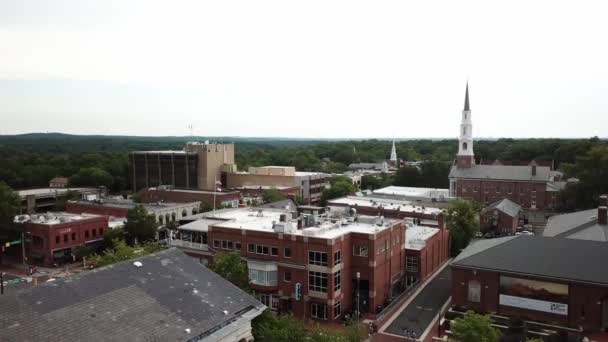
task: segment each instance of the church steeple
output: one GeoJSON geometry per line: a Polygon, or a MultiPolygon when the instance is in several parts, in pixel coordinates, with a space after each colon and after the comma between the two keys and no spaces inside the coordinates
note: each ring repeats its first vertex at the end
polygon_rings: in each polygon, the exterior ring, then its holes
{"type": "Polygon", "coordinates": [[[391,152],[390,156],[390,160],[393,165],[396,165],[397,159],[396,148],[395,144],[395,140],[393,139],[391,152]]]}
{"type": "Polygon", "coordinates": [[[464,111],[470,111],[469,100],[468,82],[467,81],[466,87],[465,98],[464,111]]]}
{"type": "Polygon", "coordinates": [[[459,148],[457,158],[457,166],[460,168],[469,168],[476,163],[475,162],[473,148],[472,124],[471,113],[469,102],[469,97],[468,82],[467,82],[465,94],[465,104],[462,112],[462,116],[460,128],[459,143],[459,148]]]}

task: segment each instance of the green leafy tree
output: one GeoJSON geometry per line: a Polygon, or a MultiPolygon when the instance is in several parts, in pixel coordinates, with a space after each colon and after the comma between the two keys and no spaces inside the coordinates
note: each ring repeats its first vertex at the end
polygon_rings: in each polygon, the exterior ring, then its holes
{"type": "MultiPolygon", "coordinates": [[[[18,238],[20,233],[14,222],[15,215],[19,214],[20,203],[20,199],[17,193],[16,193],[4,182],[0,181],[0,244],[18,238]]],[[[0,264],[2,255],[0,251],[0,264]]]]}
{"type": "Polygon", "coordinates": [[[124,241],[125,239],[125,231],[123,227],[117,227],[119,228],[108,229],[104,230],[103,239],[103,248],[105,249],[112,248],[114,247],[113,243],[117,240],[124,241]]]}
{"type": "Polygon", "coordinates": [[[69,178],[69,182],[71,186],[105,186],[109,188],[113,188],[114,180],[111,174],[104,170],[100,168],[96,167],[89,167],[87,168],[83,168],[69,178]]]}
{"type": "Polygon", "coordinates": [[[155,242],[147,242],[141,245],[128,246],[125,241],[116,239],[112,242],[113,247],[105,250],[102,254],[93,256],[92,259],[95,265],[99,267],[142,256],[160,251],[164,248],[155,242]]]}
{"type": "Polygon", "coordinates": [[[449,230],[451,242],[451,255],[456,256],[460,251],[466,247],[479,229],[479,215],[480,209],[478,203],[464,200],[455,200],[449,204],[447,211],[446,220],[448,230],[449,230]]]}
{"type": "Polygon", "coordinates": [[[321,197],[321,205],[324,206],[326,205],[328,200],[343,197],[353,193],[355,189],[350,179],[346,177],[336,177],[332,179],[330,188],[323,190],[321,197]]]}
{"type": "Polygon", "coordinates": [[[608,192],[608,145],[599,145],[594,147],[576,159],[576,163],[572,164],[567,163],[563,165],[566,178],[576,178],[580,181],[573,183],[569,183],[560,195],[558,205],[560,210],[565,211],[581,210],[596,207],[599,196],[608,192]]]}
{"type": "Polygon", "coordinates": [[[78,257],[87,257],[91,256],[94,252],[93,249],[85,245],[80,245],[73,248],[72,249],[72,254],[78,257]]]}
{"type": "Polygon", "coordinates": [[[264,203],[269,203],[283,200],[286,198],[278,189],[273,188],[269,189],[268,189],[263,192],[263,199],[264,203]]]}
{"type": "Polygon", "coordinates": [[[213,263],[210,268],[215,272],[241,289],[248,291],[249,287],[249,283],[247,267],[242,261],[239,253],[235,252],[219,252],[214,258],[213,263]]]}
{"type": "Polygon", "coordinates": [[[149,214],[143,206],[137,204],[137,206],[127,212],[127,222],[124,227],[127,242],[132,245],[136,243],[140,243],[155,240],[158,225],[153,214],[149,214]]]}
{"type": "Polygon", "coordinates": [[[451,327],[454,339],[459,342],[494,342],[498,341],[499,334],[497,330],[491,326],[491,321],[489,316],[479,315],[469,310],[464,316],[453,321],[451,327]]]}
{"type": "Polygon", "coordinates": [[[269,311],[271,310],[267,310],[252,321],[252,332],[256,341],[263,342],[301,342],[308,341],[308,333],[303,322],[290,315],[278,315],[276,316],[269,311]]]}

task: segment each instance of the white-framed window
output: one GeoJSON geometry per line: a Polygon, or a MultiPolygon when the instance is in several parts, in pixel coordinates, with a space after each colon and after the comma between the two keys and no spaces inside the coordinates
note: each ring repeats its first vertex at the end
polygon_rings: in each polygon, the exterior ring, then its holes
{"type": "Polygon", "coordinates": [[[256,248],[255,244],[253,244],[249,243],[248,246],[248,252],[251,253],[255,253],[256,249],[256,248]]]}
{"type": "Polygon", "coordinates": [[[256,296],[261,303],[274,310],[278,309],[279,307],[279,297],[275,295],[264,294],[260,294],[256,296]]]}
{"type": "Polygon", "coordinates": [[[419,260],[418,256],[406,256],[406,271],[408,272],[417,273],[419,270],[419,260]]]}
{"type": "Polygon", "coordinates": [[[309,251],[309,264],[312,265],[327,266],[328,262],[327,255],[327,253],[323,252],[313,251],[309,251]]]}
{"type": "Polygon", "coordinates": [[[338,318],[341,314],[341,301],[338,301],[338,302],[334,304],[334,318],[338,318]]]}
{"type": "Polygon", "coordinates": [[[478,281],[474,280],[472,280],[468,282],[468,301],[471,302],[479,303],[480,301],[481,289],[481,285],[478,281]]]}
{"type": "Polygon", "coordinates": [[[309,271],[309,291],[313,291],[327,293],[328,280],[328,276],[327,273],[319,272],[309,271]]]}
{"type": "Polygon", "coordinates": [[[251,283],[256,285],[269,286],[273,286],[277,285],[277,271],[266,271],[253,269],[249,269],[249,278],[251,283]]]}
{"type": "Polygon", "coordinates": [[[356,256],[362,256],[367,257],[368,255],[368,246],[366,245],[354,245],[353,248],[353,255],[356,256]]]}
{"type": "Polygon", "coordinates": [[[340,264],[341,262],[341,250],[339,250],[334,252],[334,266],[340,264]]]}
{"type": "Polygon", "coordinates": [[[337,291],[341,289],[341,270],[339,270],[334,273],[334,291],[337,291]]]}
{"type": "Polygon", "coordinates": [[[311,304],[311,317],[318,319],[326,320],[327,318],[327,306],[322,304],[312,303],[311,304]]]}

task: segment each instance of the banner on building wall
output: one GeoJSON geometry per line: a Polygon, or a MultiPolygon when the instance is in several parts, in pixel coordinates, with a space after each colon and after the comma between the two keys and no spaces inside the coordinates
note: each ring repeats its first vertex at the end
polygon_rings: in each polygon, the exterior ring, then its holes
{"type": "Polygon", "coordinates": [[[568,285],[563,284],[502,276],[500,278],[500,287],[499,304],[501,305],[561,315],[568,316],[568,285]]]}

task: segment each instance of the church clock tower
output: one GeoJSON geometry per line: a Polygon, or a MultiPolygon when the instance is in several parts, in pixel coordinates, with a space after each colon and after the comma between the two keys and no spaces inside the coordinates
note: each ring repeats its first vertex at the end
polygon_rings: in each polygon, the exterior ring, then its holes
{"type": "Polygon", "coordinates": [[[461,120],[459,140],[459,147],[457,157],[457,168],[471,168],[475,163],[473,148],[472,127],[471,112],[469,104],[469,97],[468,84],[467,82],[465,97],[465,102],[461,120]]]}

